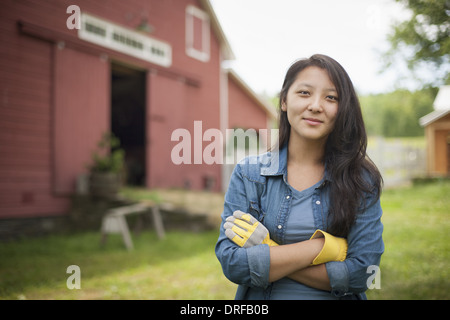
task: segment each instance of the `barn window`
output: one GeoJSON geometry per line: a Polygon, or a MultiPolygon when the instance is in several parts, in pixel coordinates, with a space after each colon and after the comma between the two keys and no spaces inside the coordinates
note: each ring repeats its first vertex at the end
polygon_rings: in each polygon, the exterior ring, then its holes
{"type": "Polygon", "coordinates": [[[209,61],[210,55],[210,29],[209,18],[207,14],[203,11],[193,6],[188,6],[186,9],[186,54],[189,56],[199,60],[205,62],[209,61]]]}

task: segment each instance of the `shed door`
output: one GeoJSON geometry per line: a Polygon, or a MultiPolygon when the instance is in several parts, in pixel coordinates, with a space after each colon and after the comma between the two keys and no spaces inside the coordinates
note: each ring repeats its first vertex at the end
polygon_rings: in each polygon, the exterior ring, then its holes
{"type": "Polygon", "coordinates": [[[78,175],[88,172],[86,168],[90,163],[91,155],[103,133],[109,130],[110,122],[109,93],[110,89],[109,72],[109,63],[98,56],[92,55],[66,48],[62,49],[55,47],[54,62],[54,104],[54,122],[53,126],[54,152],[54,191],[59,194],[65,194],[74,192],[78,175]]]}

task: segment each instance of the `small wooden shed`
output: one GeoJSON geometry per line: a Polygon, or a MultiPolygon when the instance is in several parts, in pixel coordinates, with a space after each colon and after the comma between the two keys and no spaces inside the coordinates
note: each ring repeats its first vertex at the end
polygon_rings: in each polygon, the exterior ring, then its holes
{"type": "Polygon", "coordinates": [[[427,150],[427,173],[431,176],[450,176],[450,85],[446,85],[441,87],[434,101],[434,111],[419,119],[421,126],[425,127],[425,131],[427,150]]]}

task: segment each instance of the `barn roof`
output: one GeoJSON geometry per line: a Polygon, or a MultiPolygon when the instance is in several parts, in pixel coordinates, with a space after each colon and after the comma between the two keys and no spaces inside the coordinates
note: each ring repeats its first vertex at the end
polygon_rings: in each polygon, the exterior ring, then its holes
{"type": "MultiPolygon", "coordinates": [[[[219,40],[224,60],[234,60],[235,56],[229,43],[222,29],[217,17],[211,4],[209,0],[199,0],[204,9],[208,14],[210,16],[212,29],[219,40]]],[[[226,69],[227,72],[230,78],[234,80],[250,97],[254,99],[261,108],[273,119],[277,118],[276,112],[272,106],[263,98],[254,92],[238,75],[235,71],[231,69],[226,69]]]]}
{"type": "Polygon", "coordinates": [[[223,56],[224,60],[234,60],[235,56],[219,22],[217,17],[209,0],[199,0],[204,9],[208,14],[211,20],[210,20],[212,28],[220,43],[223,56]]]}
{"type": "Polygon", "coordinates": [[[226,71],[231,79],[253,99],[264,111],[271,119],[275,119],[277,118],[277,114],[275,108],[265,99],[252,90],[245,82],[233,69],[229,68],[230,69],[226,69],[226,71]]]}

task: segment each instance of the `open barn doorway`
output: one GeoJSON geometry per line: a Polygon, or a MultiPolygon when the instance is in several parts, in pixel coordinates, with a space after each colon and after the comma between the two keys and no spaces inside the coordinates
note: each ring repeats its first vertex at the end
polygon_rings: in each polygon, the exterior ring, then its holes
{"type": "Polygon", "coordinates": [[[127,185],[145,186],[146,168],[145,150],[146,144],[146,118],[145,114],[146,106],[146,73],[117,63],[112,63],[111,68],[111,132],[120,139],[121,146],[125,151],[125,181],[127,185]]]}

